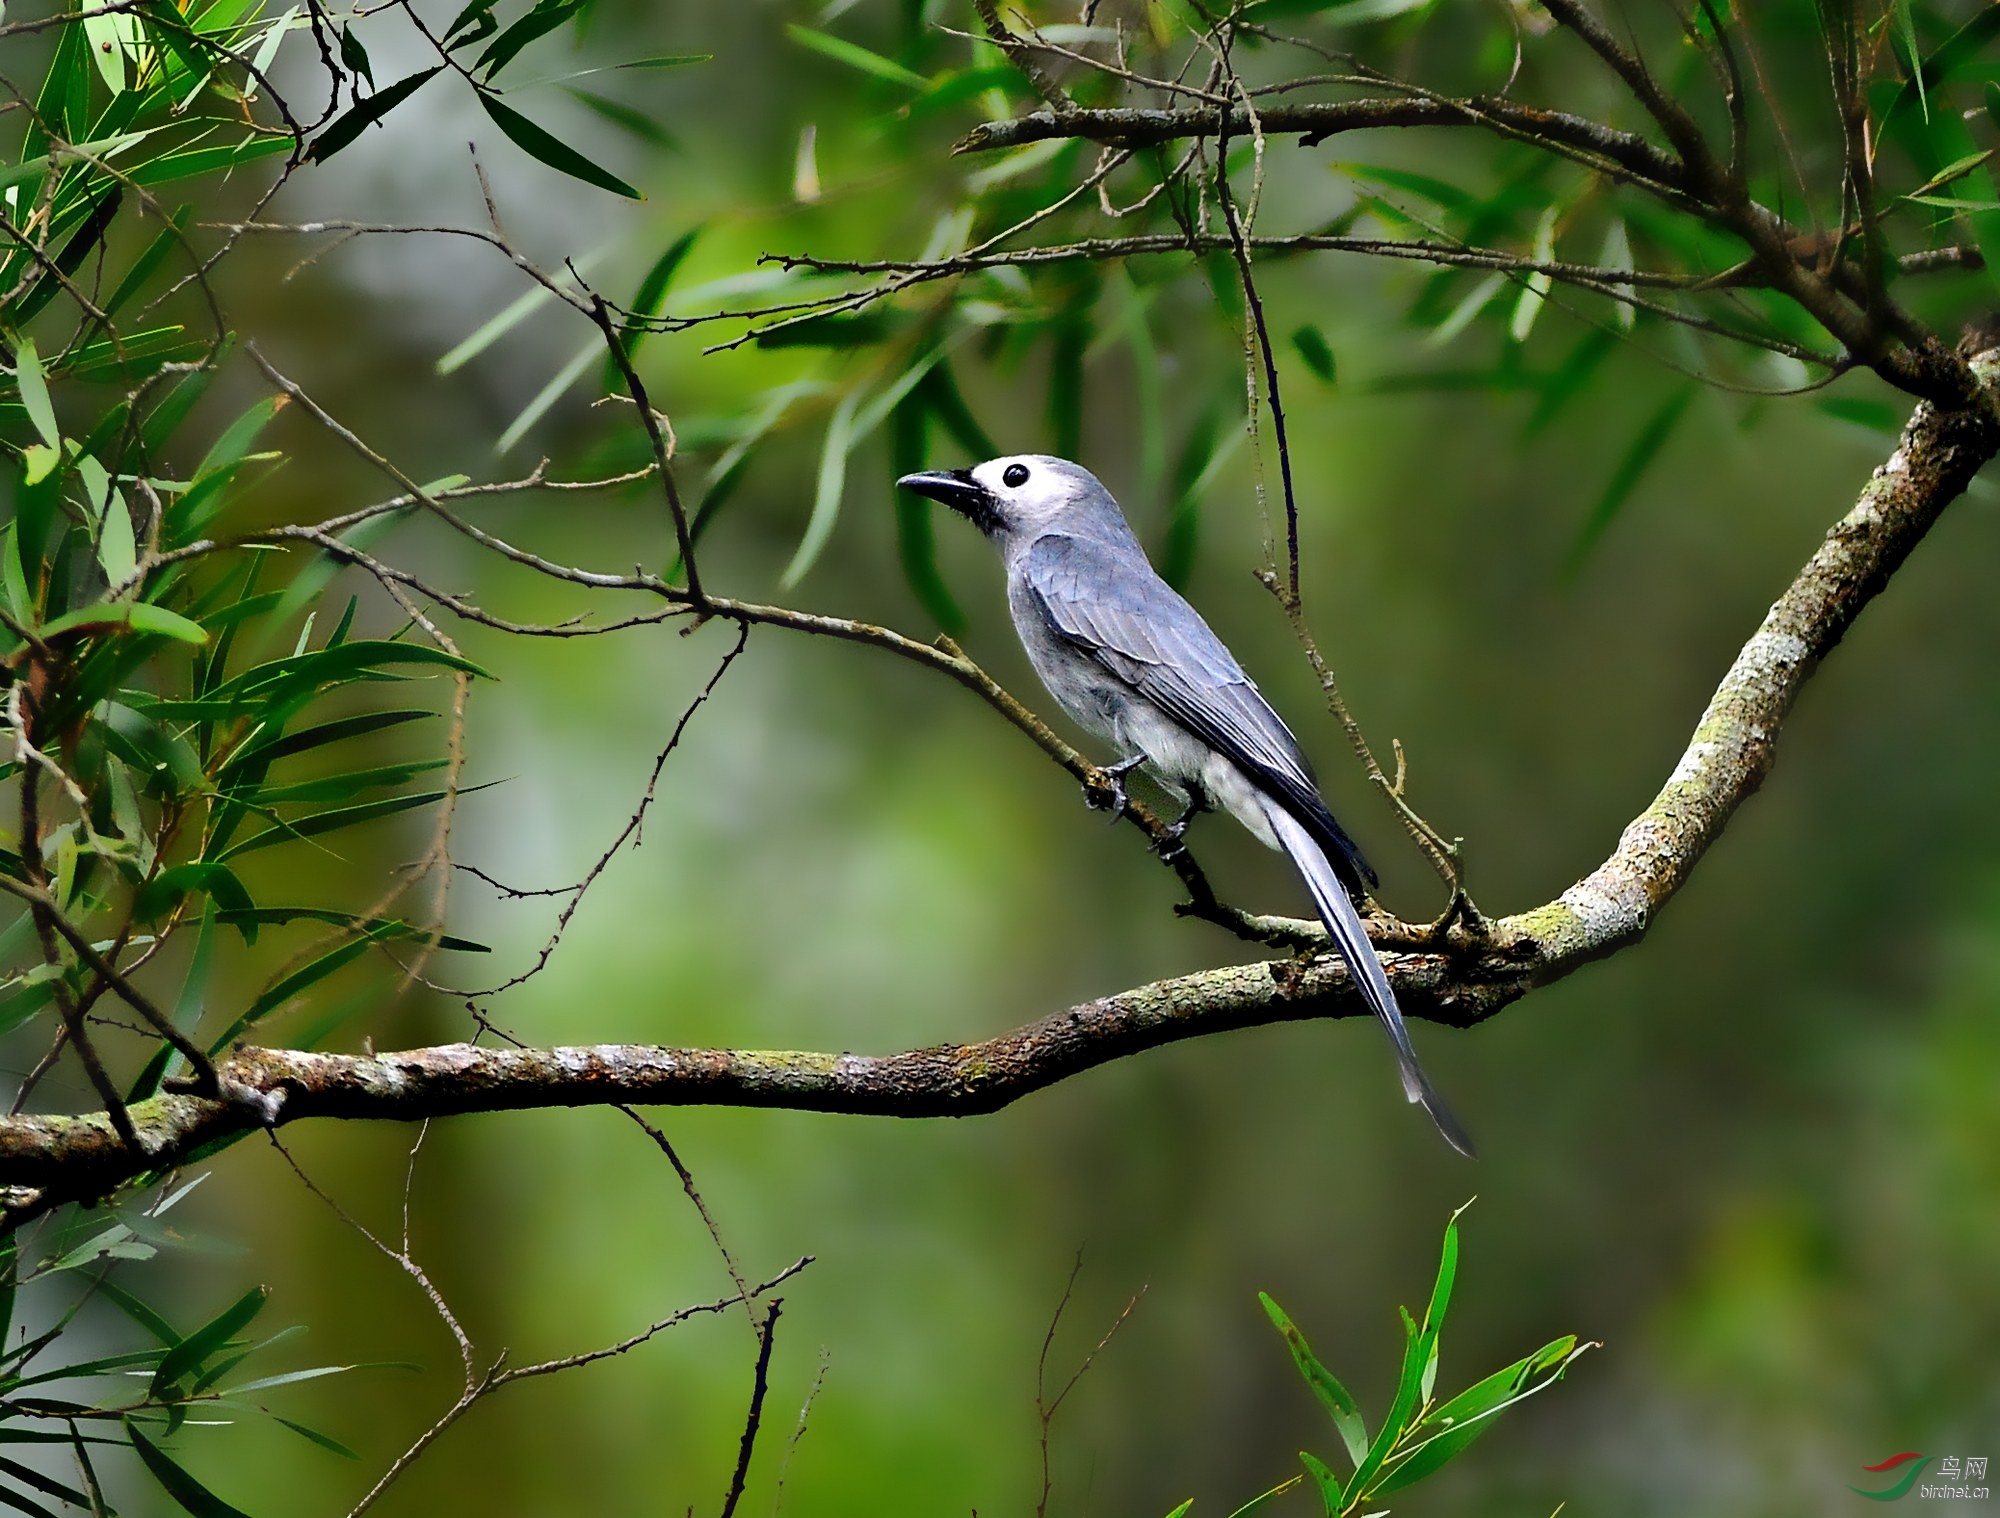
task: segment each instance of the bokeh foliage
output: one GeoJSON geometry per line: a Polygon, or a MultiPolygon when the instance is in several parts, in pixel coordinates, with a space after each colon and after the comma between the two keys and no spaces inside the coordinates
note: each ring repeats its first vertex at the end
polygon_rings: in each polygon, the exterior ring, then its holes
{"type": "MultiPolygon", "coordinates": [[[[509,738],[579,844],[508,849],[508,810],[484,818],[474,859],[575,879],[642,781],[626,774],[608,820],[574,752],[651,708],[659,650],[559,663],[354,558],[449,566],[471,602],[558,627],[583,604],[574,587],[462,557],[410,490],[373,479],[244,342],[252,332],[433,500],[469,502],[564,561],[684,573],[626,376],[587,317],[596,292],[616,341],[670,419],[702,563],[770,594],[974,637],[1006,659],[981,574],[919,502],[882,500],[891,474],[1030,445],[1086,457],[1116,480],[1166,569],[1254,629],[1266,536],[1283,558],[1267,392],[1246,439],[1243,276],[1212,158],[1173,140],[1121,156],[1075,139],[948,157],[980,122],[1044,103],[1004,51],[937,6],[696,11],[667,24],[602,4],[475,5],[435,16],[160,3],[9,21],[6,778],[40,826],[13,829],[5,1018],[25,1076],[55,1044],[103,1045],[102,1077],[62,1060],[42,1094],[66,1106],[134,1103],[251,1030],[301,1046],[471,1032],[453,997],[411,990],[435,952],[523,931],[518,917],[470,903],[448,936],[443,824],[470,783],[515,776],[509,738]],[[297,264],[246,220],[312,224],[317,186],[368,154],[441,152],[446,94],[491,127],[480,158],[533,255],[488,222],[476,191],[453,213],[480,236],[429,259],[540,261],[549,283],[439,295],[444,320],[297,264]],[[613,480],[602,500],[480,491],[533,476],[494,467],[545,449],[560,478],[613,480]],[[503,675],[493,727],[461,727],[481,671],[503,675]]],[[[1414,743],[1419,780],[1472,840],[1482,896],[1557,888],[1653,772],[1682,710],[1848,480],[1884,454],[1906,398],[1861,374],[1799,303],[1744,277],[1742,238],[1527,143],[1463,131],[1336,137],[1316,153],[1278,135],[1228,144],[1304,478],[1304,582],[1359,663],[1398,673],[1358,681],[1414,743]],[[1421,241],[1433,255],[1497,250],[1499,266],[1330,263],[1421,241]],[[1363,497],[1440,503],[1422,518],[1359,511],[1363,497]]],[[[1490,1108],[1557,1063],[1593,1086],[1637,1088],[1632,1114],[1714,1120],[1695,1145],[1727,1178],[1667,1188],[1667,1217],[1618,1239],[1631,1178],[1691,1159],[1570,1083],[1538,1085],[1495,1211],[1519,1219],[1502,1339],[1551,1307],[1658,1343],[1629,1375],[1640,1426],[1694,1442],[1746,1402],[1771,1415],[1796,1465],[1967,1435],[1992,1373],[1896,1337],[1863,1304],[1887,1299],[1926,1325],[1948,1319],[1991,1253],[1991,1101],[1950,1072],[1980,1070],[1991,1002],[1979,916],[1956,888],[1991,830],[1881,784],[1901,760],[1829,713],[1786,832],[1774,823],[1680,935],[1615,973],[1630,1024],[1576,1056],[1554,1033],[1496,1034],[1490,1108]],[[1947,976],[1888,972],[1849,946],[1862,931],[1964,963],[1947,976]],[[1893,1371],[1871,1390],[1841,1388],[1816,1346],[1831,1335],[1893,1371]],[[1877,1024],[1914,983],[1935,993],[1914,1047],[1887,1046],[1877,1024]],[[1910,1246],[1966,1264],[1911,1273],[1878,1252],[1878,1206],[1910,1246]],[[1867,1116],[1824,1153],[1797,1136],[1858,1103],[1867,1116]],[[1718,1076],[1707,1051],[1741,1033],[1743,1007],[1770,1018],[1718,1076]],[[1553,1228],[1598,1236],[1552,1268],[1537,1242],[1553,1228]],[[1884,878],[1920,875],[1909,905],[1878,918],[1884,878]],[[1570,1197],[1576,1148],[1620,1134],[1570,1197]],[[1671,958],[1730,944],[1707,983],[1671,958]]],[[[604,911],[572,982],[478,1005],[512,1027],[564,1036],[565,996],[640,1036],[749,1043],[740,1020],[797,1043],[938,1036],[923,1014],[945,984],[995,1022],[1217,951],[1174,936],[1162,902],[1074,838],[1068,813],[1017,818],[1042,779],[936,707],[958,698],[837,665],[822,650],[733,722],[734,756],[686,783],[719,814],[669,845],[705,880],[744,872],[722,902],[647,869],[604,911]],[[852,976],[860,1032],[824,1032],[828,954],[852,976]],[[870,904],[844,946],[801,924],[832,900],[870,904]],[[914,912],[895,883],[914,870],[958,883],[914,912]],[[796,797],[731,829],[730,789],[796,797]],[[679,992],[669,1016],[609,1012],[663,983],[679,992]],[[1039,906],[1053,863],[1089,909],[1039,906]],[[787,733],[843,762],[772,755],[787,733]],[[856,856],[852,879],[798,861],[856,856]]],[[[854,1187],[899,1218],[905,1263],[874,1280],[857,1262],[823,1288],[836,1303],[878,1294],[839,1355],[929,1323],[967,1300],[898,1271],[949,1270],[1001,1301],[971,1360],[1003,1364],[1039,1331],[1027,1273],[967,1268],[995,1251],[1020,1266],[1110,1234],[1114,1270],[1163,1271],[1187,1289],[1142,1367],[1204,1362],[1217,1387],[1255,1326],[1227,1317],[1252,1265],[1309,1282],[1363,1321],[1394,1273],[1349,1254],[1339,1272],[1252,1170],[1309,1177],[1344,1239],[1389,1247],[1436,1214],[1425,1180],[1407,1189],[1356,1178],[1379,1133],[1361,1123],[1329,1138],[1313,1081],[1270,1058],[1216,1077],[1193,1057],[1064,1095],[990,1140],[842,1139],[693,1117],[714,1176],[750,1195],[765,1166],[854,1187]],[[965,1196],[967,1173],[1035,1226],[988,1236],[990,1203],[965,1196]],[[1062,1177],[1071,1152],[1152,1155],[1062,1177]],[[918,1177],[907,1211],[861,1172],[918,1177]],[[1290,1240],[1226,1254],[1208,1230],[1290,1240]]],[[[1738,46],[1755,96],[1743,129],[1749,179],[1832,268],[1853,269],[1947,338],[1990,305],[1999,81],[1992,8],[1776,6],[1751,18],[1711,6],[1631,20],[1659,74],[1719,139],[1719,40],[1738,46]],[[1823,53],[1850,22],[1870,125],[1881,246],[1865,248],[1839,170],[1823,53]]],[[[1231,64],[1268,105],[1371,93],[1381,72],[1646,122],[1534,8],[1267,2],[1244,10],[1231,64]]],[[[128,1202],[110,1226],[50,1218],[9,1265],[44,1292],[82,1278],[153,1347],[78,1357],[148,1383],[9,1418],[99,1419],[191,1511],[226,1511],[156,1443],[216,1388],[247,1324],[235,1267],[196,1257],[177,1289],[201,1305],[169,1312],[100,1276],[158,1203],[128,1202]]],[[[552,1194],[589,1163],[498,1136],[437,1161],[441,1215],[483,1220],[439,1245],[503,1322],[562,1327],[569,1241],[602,1240],[634,1174],[608,1167],[594,1215],[552,1194]],[[544,1211],[481,1190],[501,1155],[544,1211]],[[482,1246],[507,1260],[507,1285],[476,1285],[482,1246]]],[[[828,1445],[810,1483],[912,1509],[953,1482],[943,1440],[989,1482],[1008,1483],[1006,1397],[952,1385],[948,1367],[886,1355],[899,1367],[815,1411],[828,1445]],[[927,1455],[887,1429],[900,1408],[923,1407],[927,1455]]],[[[1039,18],[1056,49],[1171,73],[1214,18],[1175,3],[1039,18]]],[[[1096,1371],[1100,1413],[1066,1439],[1105,1449],[1122,1493],[1187,1486],[1162,1450],[1194,1457],[1136,1411],[1147,1383],[1096,1371]]],[[[1970,804],[1980,723],[1927,685],[1887,708],[1966,745],[1931,761],[1940,795],[1970,804]]],[[[1638,1512],[1687,1490],[1621,1468],[1620,1429],[1581,1419],[1554,1432],[1638,1512]]],[[[1253,1415],[1214,1431],[1201,1479],[1216,1492],[1274,1472],[1253,1415]]],[[[1970,690],[1956,614],[1895,631],[1942,689],[1970,690]]],[[[1563,1464],[1488,1467],[1455,1499],[1576,1493],[1563,1464]]],[[[669,1356],[641,1396],[702,1398],[741,1367],[669,1356]]],[[[1085,110],[1137,93],[1087,62],[1044,54],[1049,75],[1085,110]]],[[[1687,1460],[1742,1512],[1802,1488],[1687,1460]]],[[[737,1411],[690,1418],[678,1458],[722,1447],[737,1411]]],[[[204,1469],[273,1487],[291,1458],[232,1456],[204,1469]]],[[[1591,993],[1552,994],[1547,1019],[1575,1039],[1591,993]]],[[[617,1439],[617,1414],[589,1400],[563,1426],[617,1439]]],[[[1962,608],[1970,585],[1941,571],[1917,596],[1962,608]]],[[[836,1210],[811,1214],[854,1262],[867,1256],[836,1210]]],[[[7,1468],[19,1503],[73,1501],[7,1468]]],[[[755,1249],[784,1249],[789,1230],[737,1219],[755,1249]]],[[[344,1376],[306,1427],[342,1427],[344,1376]]],[[[287,1252],[247,1195],[236,1225],[287,1252]]],[[[354,221],[436,224],[427,203],[354,221]]],[[[1419,895],[1418,869],[1390,864],[1390,892],[1419,895]]],[[[295,1261],[308,1297],[340,1272],[295,1261]]],[[[550,1511],[567,1489],[544,1475],[527,1488],[550,1511]]]]}

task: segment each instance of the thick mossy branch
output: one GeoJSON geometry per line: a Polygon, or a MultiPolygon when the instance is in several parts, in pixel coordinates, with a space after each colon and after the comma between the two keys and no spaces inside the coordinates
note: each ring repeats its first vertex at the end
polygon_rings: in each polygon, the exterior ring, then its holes
{"type": "MultiPolygon", "coordinates": [[[[105,1114],[0,1117],[0,1200],[9,1227],[67,1201],[90,1200],[261,1126],[315,1118],[408,1120],[461,1113],[614,1104],[761,1106],[893,1117],[963,1116],[993,1111],[1046,1086],[1109,1061],[1186,1038],[1289,1020],[1366,1014],[1338,961],[1328,957],[1215,968],[1085,1002],[993,1039],[878,1056],[617,1046],[516,1050],[457,1045],[387,1054],[349,1055],[241,1048],[217,1068],[227,1100],[170,1092],[129,1108],[143,1154],[124,1141],[105,1114]]],[[[1728,670],[1666,784],[1601,865],[1551,903],[1493,923],[1484,935],[1456,926],[1443,944],[1420,943],[1394,924],[1379,924],[1390,976],[1409,1014],[1462,1027],[1478,1022],[1534,988],[1638,940],[1742,803],[1770,773],[1777,735],[1805,681],[1975,473],[2000,451],[2000,423],[1992,408],[1950,410],[1919,404],[1897,448],[1779,599],[1728,670]]],[[[2000,350],[1970,364],[1989,403],[2000,371],[2000,350]]],[[[1274,935],[1313,941],[1309,925],[1257,918],[1274,935]]]]}

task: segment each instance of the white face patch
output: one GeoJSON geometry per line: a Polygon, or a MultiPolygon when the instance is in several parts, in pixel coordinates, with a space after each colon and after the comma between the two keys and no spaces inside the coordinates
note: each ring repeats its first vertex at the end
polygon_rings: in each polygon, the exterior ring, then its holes
{"type": "Polygon", "coordinates": [[[1064,514],[1091,491],[1102,493],[1102,488],[1086,470],[1066,460],[1046,455],[1018,455],[995,458],[972,469],[972,477],[987,493],[1006,531],[1034,533],[1057,524],[1064,514]]]}

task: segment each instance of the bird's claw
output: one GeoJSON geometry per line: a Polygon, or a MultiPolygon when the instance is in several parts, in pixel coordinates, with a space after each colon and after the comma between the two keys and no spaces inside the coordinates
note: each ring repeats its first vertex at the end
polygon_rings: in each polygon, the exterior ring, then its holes
{"type": "Polygon", "coordinates": [[[1114,826],[1126,813],[1131,799],[1124,782],[1126,776],[1145,761],[1143,753],[1103,768],[1100,772],[1109,783],[1103,786],[1085,784],[1085,803],[1093,809],[1109,809],[1111,822],[1114,826]]]}

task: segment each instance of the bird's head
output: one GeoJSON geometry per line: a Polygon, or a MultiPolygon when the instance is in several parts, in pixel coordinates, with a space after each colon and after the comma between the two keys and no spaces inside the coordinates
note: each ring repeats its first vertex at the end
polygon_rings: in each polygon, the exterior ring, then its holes
{"type": "Polygon", "coordinates": [[[1115,499],[1090,472],[1070,461],[1047,455],[1016,455],[993,459],[971,468],[913,473],[899,478],[897,485],[932,498],[960,513],[990,537],[1001,540],[1016,536],[1033,537],[1051,529],[1074,530],[1123,520],[1115,499]]]}

